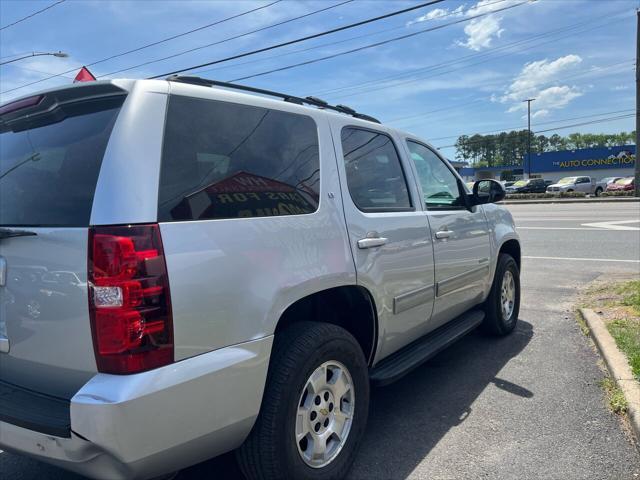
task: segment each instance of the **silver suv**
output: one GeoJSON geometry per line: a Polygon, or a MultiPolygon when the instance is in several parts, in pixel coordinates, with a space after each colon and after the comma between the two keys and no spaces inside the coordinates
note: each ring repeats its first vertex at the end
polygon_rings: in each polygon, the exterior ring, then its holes
{"type": "Polygon", "coordinates": [[[366,426],[370,386],[393,382],[478,326],[495,335],[508,335],[516,326],[520,297],[520,245],[510,213],[494,203],[505,196],[501,185],[491,180],[478,181],[470,192],[452,167],[429,144],[343,106],[333,106],[313,97],[304,98],[188,77],[175,77],[165,80],[120,80],[86,83],[44,92],[0,106],[0,446],[97,479],[121,479],[158,477],[234,449],[248,479],[339,479],[347,474],[366,426]]]}

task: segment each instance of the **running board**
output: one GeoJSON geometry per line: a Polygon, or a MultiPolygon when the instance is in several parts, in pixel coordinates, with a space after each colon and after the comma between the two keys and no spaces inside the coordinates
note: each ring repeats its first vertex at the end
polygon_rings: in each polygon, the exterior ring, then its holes
{"type": "Polygon", "coordinates": [[[381,386],[389,384],[399,379],[429,359],[467,334],[481,324],[485,315],[482,310],[471,310],[449,322],[384,359],[370,371],[370,381],[376,386],[381,386]]]}

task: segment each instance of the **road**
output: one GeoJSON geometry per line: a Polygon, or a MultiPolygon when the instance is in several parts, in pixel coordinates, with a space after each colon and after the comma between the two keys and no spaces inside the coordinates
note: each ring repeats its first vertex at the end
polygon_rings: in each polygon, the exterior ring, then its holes
{"type": "MultiPolygon", "coordinates": [[[[510,337],[495,340],[478,334],[470,335],[397,383],[373,392],[368,429],[360,452],[350,476],[351,480],[378,479],[449,479],[472,478],[508,479],[525,478],[548,479],[640,479],[640,454],[624,430],[621,421],[607,410],[600,382],[604,376],[598,365],[598,356],[577,327],[573,312],[576,295],[587,284],[601,275],[616,273],[640,273],[640,203],[603,204],[510,205],[522,238],[523,250],[522,302],[519,327],[510,337]],[[585,225],[599,222],[627,222],[596,226],[585,225]]],[[[80,480],[76,476],[22,457],[1,453],[0,460],[1,477],[14,480],[49,479],[80,480]]],[[[194,480],[198,478],[239,478],[231,454],[220,458],[191,468],[179,475],[180,480],[194,480]]]]}

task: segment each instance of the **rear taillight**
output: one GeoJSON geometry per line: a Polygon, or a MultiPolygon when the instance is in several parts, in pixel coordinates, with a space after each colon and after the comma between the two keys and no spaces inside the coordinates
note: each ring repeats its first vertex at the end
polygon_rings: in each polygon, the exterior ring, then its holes
{"type": "Polygon", "coordinates": [[[89,285],[89,305],[95,353],[98,370],[105,373],[120,374],[136,373],[172,363],[174,351],[173,344],[173,328],[168,277],[159,228],[157,224],[144,225],[91,227],[89,233],[88,279],[89,285]]]}

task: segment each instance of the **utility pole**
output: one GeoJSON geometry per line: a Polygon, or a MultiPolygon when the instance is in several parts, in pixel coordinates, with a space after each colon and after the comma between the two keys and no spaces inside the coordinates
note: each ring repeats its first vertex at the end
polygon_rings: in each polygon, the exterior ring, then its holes
{"type": "Polygon", "coordinates": [[[528,132],[527,141],[527,165],[528,167],[527,178],[531,178],[531,119],[531,102],[535,100],[535,98],[531,98],[523,101],[527,102],[528,120],[528,125],[527,134],[528,132]]]}
{"type": "Polygon", "coordinates": [[[636,133],[635,142],[636,146],[635,159],[635,196],[640,198],[640,158],[639,154],[640,138],[640,58],[640,8],[637,11],[637,27],[636,50],[636,133]]]}

